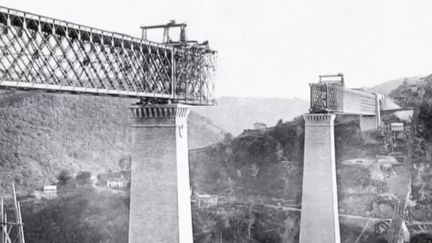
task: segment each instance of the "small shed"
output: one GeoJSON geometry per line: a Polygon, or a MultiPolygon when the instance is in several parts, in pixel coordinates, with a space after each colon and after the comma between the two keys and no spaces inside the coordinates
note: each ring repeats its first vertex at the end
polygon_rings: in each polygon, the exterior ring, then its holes
{"type": "Polygon", "coordinates": [[[218,196],[203,194],[204,195],[198,194],[196,194],[195,197],[198,204],[198,208],[206,208],[210,207],[215,206],[218,204],[218,196]]]}
{"type": "Polygon", "coordinates": [[[390,130],[394,132],[403,132],[404,130],[404,124],[402,123],[394,122],[396,123],[391,123],[390,126],[390,130]]]}
{"type": "Polygon", "coordinates": [[[128,183],[128,181],[124,178],[110,178],[107,182],[107,187],[112,188],[126,188],[128,183]]]}
{"type": "Polygon", "coordinates": [[[43,189],[43,193],[42,197],[46,198],[47,199],[53,199],[57,197],[57,185],[45,185],[43,189]]]}

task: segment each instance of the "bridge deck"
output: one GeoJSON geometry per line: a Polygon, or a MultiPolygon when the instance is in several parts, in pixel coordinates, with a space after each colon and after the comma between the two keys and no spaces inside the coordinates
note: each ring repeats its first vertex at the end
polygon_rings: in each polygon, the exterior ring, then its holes
{"type": "Polygon", "coordinates": [[[0,88],[36,89],[59,92],[66,92],[135,97],[140,98],[152,98],[167,99],[180,103],[207,105],[214,103],[214,77],[216,53],[206,48],[190,45],[175,47],[170,45],[146,41],[126,35],[102,30],[8,8],[0,7],[0,88]]]}

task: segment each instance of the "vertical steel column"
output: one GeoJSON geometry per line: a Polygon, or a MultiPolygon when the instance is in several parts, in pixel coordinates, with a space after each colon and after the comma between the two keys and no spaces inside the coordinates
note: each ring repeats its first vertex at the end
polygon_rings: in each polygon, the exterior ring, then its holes
{"type": "Polygon", "coordinates": [[[176,94],[176,72],[175,55],[175,49],[176,48],[172,47],[171,52],[171,83],[172,81],[171,88],[172,89],[171,94],[172,98],[175,98],[176,94]]]}

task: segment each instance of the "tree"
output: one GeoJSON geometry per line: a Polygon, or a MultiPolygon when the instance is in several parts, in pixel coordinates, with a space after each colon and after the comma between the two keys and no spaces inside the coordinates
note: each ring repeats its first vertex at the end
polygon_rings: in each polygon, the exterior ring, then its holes
{"type": "Polygon", "coordinates": [[[80,185],[88,185],[90,184],[91,174],[90,172],[86,171],[82,171],[78,173],[76,177],[76,182],[80,185]]]}
{"type": "Polygon", "coordinates": [[[277,126],[279,126],[283,124],[283,119],[279,119],[276,125],[277,126]]]}
{"type": "Polygon", "coordinates": [[[432,141],[432,123],[430,122],[432,119],[432,100],[426,100],[421,105],[418,117],[418,129],[423,138],[430,142],[432,141]]]}
{"type": "Polygon", "coordinates": [[[248,217],[245,218],[247,229],[247,233],[249,238],[251,238],[251,231],[255,223],[256,219],[256,218],[251,209],[250,210],[249,208],[250,212],[248,212],[248,217]]]}
{"type": "Polygon", "coordinates": [[[223,142],[227,144],[231,142],[233,138],[233,135],[230,133],[225,133],[224,137],[223,142]]]}
{"type": "Polygon", "coordinates": [[[119,160],[118,164],[121,170],[124,171],[130,171],[131,169],[131,163],[132,159],[130,155],[126,156],[124,156],[119,160]]]}
{"type": "Polygon", "coordinates": [[[231,196],[232,195],[235,193],[235,184],[234,180],[231,179],[231,177],[228,177],[227,181],[226,179],[226,187],[224,191],[226,194],[231,196]]]}
{"type": "Polygon", "coordinates": [[[65,169],[61,171],[57,177],[58,181],[59,184],[62,185],[66,185],[71,178],[72,180],[72,177],[69,171],[65,169]]]}

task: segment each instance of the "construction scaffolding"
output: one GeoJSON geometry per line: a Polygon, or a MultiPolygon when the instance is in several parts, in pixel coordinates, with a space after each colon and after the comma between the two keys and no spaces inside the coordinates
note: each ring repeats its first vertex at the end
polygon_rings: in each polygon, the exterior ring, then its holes
{"type": "Polygon", "coordinates": [[[1,217],[0,221],[1,227],[1,232],[0,243],[25,243],[24,231],[23,226],[21,212],[21,208],[20,204],[17,199],[16,192],[14,184],[12,184],[13,207],[13,211],[12,215],[8,215],[7,209],[4,198],[1,198],[1,206],[0,204],[1,217]]]}

